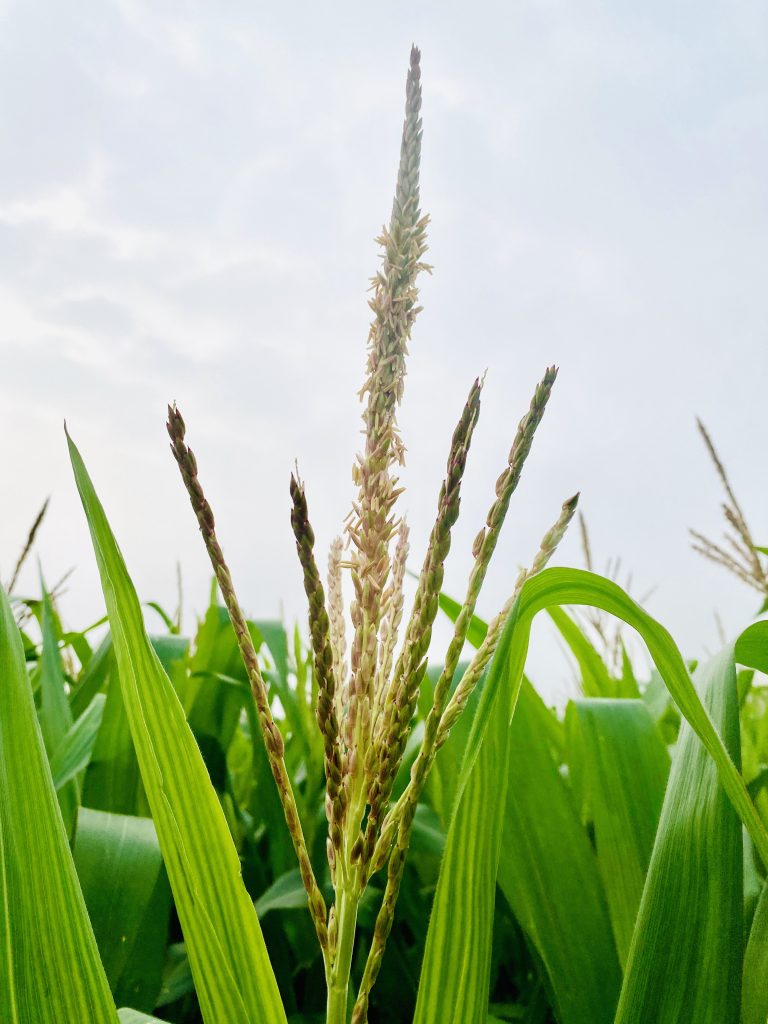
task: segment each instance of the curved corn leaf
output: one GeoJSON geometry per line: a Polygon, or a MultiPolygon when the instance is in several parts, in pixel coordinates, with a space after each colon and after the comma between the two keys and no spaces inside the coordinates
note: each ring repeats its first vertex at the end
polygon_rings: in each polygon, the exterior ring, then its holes
{"type": "MultiPolygon", "coordinates": [[[[527,679],[523,679],[510,732],[507,798],[497,881],[514,914],[540,956],[548,975],[560,1024],[609,1024],[613,1019],[621,983],[621,974],[611,931],[611,925],[595,854],[574,807],[572,796],[558,767],[564,750],[563,728],[527,679]]],[[[487,624],[474,615],[469,640],[478,647],[487,632],[487,624]]],[[[461,607],[455,602],[440,604],[454,621],[461,607]]],[[[447,751],[454,738],[453,732],[441,755],[447,751]]]]}
{"type": "Polygon", "coordinates": [[[550,568],[527,581],[510,613],[491,667],[466,751],[431,917],[422,970],[415,1024],[483,1019],[487,1008],[494,893],[507,780],[509,722],[516,706],[533,618],[540,610],[557,605],[591,605],[620,618],[640,633],[673,699],[713,760],[717,777],[764,861],[768,863],[768,835],[727,747],[695,689],[679,651],[668,632],[633,601],[616,583],[582,570],[550,568]]]}
{"type": "Polygon", "coordinates": [[[670,767],[669,754],[645,705],[639,700],[588,699],[571,702],[567,714],[570,748],[569,766],[572,778],[580,781],[582,814],[593,820],[598,864],[608,902],[615,941],[621,965],[625,966],[656,833],[670,767]]]}
{"type": "Polygon", "coordinates": [[[218,800],[176,694],[145,631],[141,607],[103,510],[75,444],[68,438],[75,478],[89,525],[107,607],[121,691],[146,792],[175,899],[204,1020],[210,1024],[276,1024],[286,1018],[254,908],[243,885],[238,857],[218,800]]]}
{"type": "MultiPolygon", "coordinates": [[[[716,766],[689,724],[683,723],[675,752],[663,808],[633,936],[615,1024],[702,1024],[739,1024],[743,921],[743,857],[741,824],[719,781],[716,766]]],[[[732,759],[739,762],[739,724],[735,666],[732,646],[697,670],[695,677],[703,701],[721,733],[732,759]]]]}
{"type": "Polygon", "coordinates": [[[91,1021],[95,1024],[113,1024],[117,1016],[74,868],[34,706],[21,638],[4,590],[0,586],[0,1019],[5,1024],[58,1024],[62,1021],[91,1021]]]}
{"type": "Polygon", "coordinates": [[[669,633],[613,582],[583,570],[553,568],[545,570],[526,583],[521,594],[519,615],[521,636],[514,643],[527,646],[531,618],[540,610],[555,604],[592,605],[620,618],[635,629],[643,639],[656,666],[677,706],[715,762],[720,782],[745,826],[764,863],[768,863],[768,833],[750,797],[746,786],[706,708],[698,696],[681,655],[669,633]]]}

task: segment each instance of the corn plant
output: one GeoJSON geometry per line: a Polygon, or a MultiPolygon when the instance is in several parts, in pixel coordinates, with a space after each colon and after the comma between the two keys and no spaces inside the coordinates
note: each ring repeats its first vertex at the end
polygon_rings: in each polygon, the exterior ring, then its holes
{"type": "Polygon", "coordinates": [[[199,481],[196,461],[186,442],[184,420],[176,407],[169,408],[168,433],[248,672],[273,773],[296,854],[326,969],[328,1024],[346,1023],[357,911],[372,874],[386,868],[387,878],[373,939],[352,1013],[353,1024],[367,1022],[370,992],[378,974],[393,919],[417,804],[433,761],[496,649],[504,620],[524,581],[545,567],[572,518],[578,498],[569,499],[545,537],[529,571],[522,573],[514,592],[452,696],[450,689],[476,602],[507,511],[554,384],[557,370],[549,368],[535,391],[529,410],[519,425],[485,522],[473,545],[474,562],[462,610],[437,684],[408,786],[394,806],[389,806],[394,781],[402,762],[423,678],[452,530],[459,513],[461,481],[480,408],[482,380],[474,381],[451,442],[446,473],[438,498],[437,515],[399,652],[398,635],[403,618],[405,564],[408,552],[408,526],[396,509],[401,492],[395,470],[405,455],[395,416],[403,393],[407,347],[418,310],[417,277],[424,268],[427,219],[420,210],[421,101],[420,53],[413,47],[406,87],[406,108],[396,189],[390,223],[381,234],[382,266],[373,279],[367,373],[362,389],[365,447],[354,463],[353,478],[358,491],[346,524],[347,557],[341,537],[332,543],[327,598],[315,556],[315,543],[304,486],[297,475],[291,477],[292,525],[309,605],[309,625],[318,690],[316,723],[323,737],[328,829],[327,854],[335,898],[329,911],[313,871],[284,758],[283,742],[270,711],[268,692],[216,533],[213,514],[199,481]],[[353,631],[347,666],[341,572],[350,574],[354,597],[349,611],[353,631]]]}
{"type": "Polygon", "coordinates": [[[556,376],[547,369],[518,428],[485,522],[473,544],[473,565],[462,602],[441,593],[465,464],[479,412],[482,380],[475,381],[452,438],[435,521],[409,614],[402,592],[410,543],[396,473],[405,453],[396,422],[427,237],[418,191],[421,142],[419,52],[413,49],[407,82],[405,121],[393,214],[381,237],[383,261],[374,282],[363,417],[365,445],[352,470],[357,493],[342,536],[331,542],[326,586],[319,571],[305,488],[297,473],[291,478],[292,526],[308,601],[310,651],[274,624],[249,621],[238,601],[179,410],[169,408],[170,444],[196,515],[224,605],[214,595],[192,645],[158,605],[166,636],[149,637],[143,609],[79,451],[68,438],[71,462],[94,546],[110,629],[98,647],[61,627],[54,594],[12,603],[0,595],[0,1021],[19,1024],[71,1021],[138,1024],[165,1005],[171,1021],[203,1018],[204,1024],[341,1024],[414,1019],[416,1024],[552,1020],[562,1024],[766,1024],[768,927],[765,693],[754,673],[768,669],[768,627],[758,621],[692,675],[669,634],[617,585],[591,572],[546,567],[577,508],[569,498],[498,615],[487,624],[476,616],[477,597],[556,376]],[[532,623],[541,610],[549,613],[575,657],[583,692],[561,719],[547,708],[523,673],[532,623]],[[638,682],[627,660],[603,659],[563,606],[581,606],[613,617],[639,632],[656,667],[650,684],[638,682]],[[453,634],[442,662],[427,665],[433,626],[440,607],[453,619],[453,634]],[[403,900],[417,939],[386,972],[403,900]],[[281,960],[298,949],[305,997],[299,1004],[281,960]],[[405,978],[416,976],[413,1010],[398,1016],[405,978]],[[280,932],[268,916],[288,909],[299,915],[280,932]],[[431,868],[408,875],[428,848],[431,868]],[[352,602],[344,606],[344,579],[351,584],[352,602]],[[189,1017],[182,1002],[195,988],[189,1017]]]}

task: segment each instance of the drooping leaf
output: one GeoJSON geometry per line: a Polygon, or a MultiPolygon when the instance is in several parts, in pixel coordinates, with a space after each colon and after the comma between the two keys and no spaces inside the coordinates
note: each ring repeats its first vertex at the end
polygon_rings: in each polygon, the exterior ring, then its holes
{"type": "Polygon", "coordinates": [[[76,447],[69,439],[71,461],[91,533],[110,622],[120,686],[136,752],[184,935],[205,1024],[276,1024],[286,1018],[254,908],[242,882],[238,858],[218,800],[176,694],[145,631],[141,607],[104,512],[76,447]]]}
{"type": "Polygon", "coordinates": [[[750,835],[760,856],[768,864],[768,833],[749,795],[746,785],[708,711],[697,694],[683,659],[669,633],[613,582],[583,570],[552,568],[545,570],[525,583],[520,598],[519,625],[513,646],[527,646],[530,624],[537,611],[555,604],[590,605],[616,616],[634,628],[644,640],[659,672],[677,706],[715,762],[720,782],[750,835]]]}
{"type": "Polygon", "coordinates": [[[115,1022],[116,1012],[76,876],[36,714],[20,635],[4,590],[0,586],[0,1019],[5,1024],[59,1024],[63,1021],[115,1022]]]}
{"type": "Polygon", "coordinates": [[[590,605],[621,618],[639,632],[675,702],[712,759],[717,778],[763,859],[768,853],[768,835],[727,746],[696,691],[679,651],[667,631],[643,611],[617,584],[582,570],[547,569],[526,582],[507,620],[465,754],[461,780],[435,898],[423,966],[416,1021],[479,1019],[487,1008],[489,948],[493,917],[491,870],[497,864],[500,829],[499,795],[506,787],[506,729],[513,711],[527,651],[532,620],[538,611],[556,605],[590,605]],[[471,945],[466,942],[467,934],[474,936],[471,945]]]}

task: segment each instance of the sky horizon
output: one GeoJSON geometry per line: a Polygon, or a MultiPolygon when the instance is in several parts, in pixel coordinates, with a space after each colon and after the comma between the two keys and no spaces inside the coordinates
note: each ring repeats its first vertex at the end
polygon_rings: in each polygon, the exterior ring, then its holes
{"type": "MultiPolygon", "coordinates": [[[[177,560],[183,568],[189,623],[206,605],[211,571],[164,433],[165,404],[178,400],[241,599],[250,615],[304,620],[303,589],[289,524],[288,480],[296,458],[305,481],[321,564],[353,498],[350,468],[358,447],[370,277],[379,264],[374,238],[390,212],[410,42],[422,48],[424,132],[422,202],[431,219],[422,312],[415,325],[400,421],[409,457],[404,473],[414,569],[420,566],[452,430],[474,376],[489,370],[445,586],[456,597],[464,591],[472,546],[519,420],[547,364],[561,367],[552,398],[511,510],[478,610],[494,615],[566,497],[579,490],[598,567],[620,556],[623,575],[690,657],[718,647],[717,614],[728,637],[750,622],[760,598],[689,550],[688,527],[719,537],[721,490],[694,423],[699,415],[712,433],[759,543],[768,543],[768,487],[757,456],[766,446],[767,315],[768,13],[758,2],[642,5],[549,2],[388,9],[388,17],[350,4],[264,14],[239,1],[221,8],[135,0],[68,6],[0,0],[2,98],[0,188],[0,453],[4,479],[0,577],[5,583],[42,499],[53,496],[37,549],[49,583],[75,566],[62,607],[69,623],[82,626],[103,608],[93,555],[67,458],[63,419],[82,452],[142,599],[174,605],[177,560]]],[[[565,694],[571,671],[543,622],[531,645],[530,674],[548,696],[565,694]]],[[[563,543],[556,563],[583,565],[577,529],[563,543]]],[[[19,589],[36,589],[36,564],[30,560],[19,589]]]]}

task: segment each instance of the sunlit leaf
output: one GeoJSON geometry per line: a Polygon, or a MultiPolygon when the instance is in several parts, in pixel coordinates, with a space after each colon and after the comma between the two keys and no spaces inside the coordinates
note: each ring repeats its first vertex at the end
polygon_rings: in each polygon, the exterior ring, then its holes
{"type": "Polygon", "coordinates": [[[37,718],[26,668],[21,638],[6,593],[0,588],[0,1019],[5,1024],[59,1024],[63,1021],[116,1022],[116,1012],[77,880],[37,718]]]}
{"type": "MultiPolygon", "coordinates": [[[[742,827],[734,808],[723,789],[717,767],[688,722],[683,724],[677,745],[632,941],[616,1020],[617,1024],[698,1024],[702,1021],[738,1024],[743,930],[742,827]]],[[[732,646],[698,669],[695,676],[701,697],[734,762],[739,764],[739,725],[735,667],[732,646]]]]}
{"type": "Polygon", "coordinates": [[[207,1024],[275,1024],[286,1019],[252,901],[243,886],[238,858],[220,805],[178,698],[145,631],[141,608],[115,540],[78,451],[70,439],[70,455],[96,553],[111,629],[121,691],[143,780],[183,930],[202,1013],[207,1024]]]}

